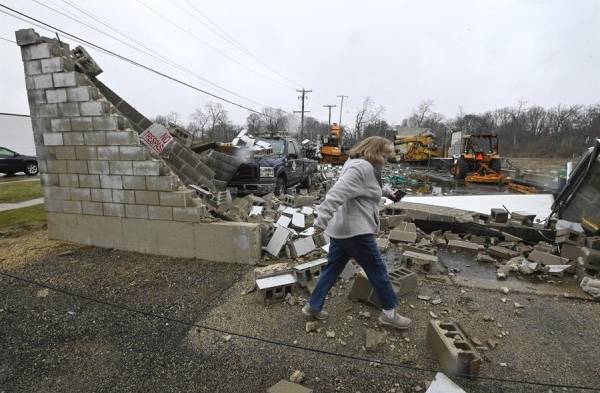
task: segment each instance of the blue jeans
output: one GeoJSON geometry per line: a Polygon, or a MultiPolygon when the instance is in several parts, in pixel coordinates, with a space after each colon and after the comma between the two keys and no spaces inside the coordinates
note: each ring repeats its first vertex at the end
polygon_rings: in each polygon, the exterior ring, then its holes
{"type": "Polygon", "coordinates": [[[377,244],[375,238],[372,234],[367,234],[344,239],[337,239],[331,238],[328,257],[328,263],[319,277],[318,281],[309,301],[311,308],[317,311],[321,311],[326,297],[329,291],[343,270],[350,258],[354,258],[359,265],[363,268],[373,288],[379,299],[383,309],[388,310],[397,308],[398,301],[389,278],[386,266],[382,258],[377,244]]]}

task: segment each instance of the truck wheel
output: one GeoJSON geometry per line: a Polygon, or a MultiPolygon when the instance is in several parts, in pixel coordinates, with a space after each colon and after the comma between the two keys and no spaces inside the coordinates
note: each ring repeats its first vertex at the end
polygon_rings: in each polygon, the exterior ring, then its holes
{"type": "Polygon", "coordinates": [[[453,168],[453,172],[454,178],[460,180],[464,180],[467,175],[468,171],[468,162],[462,157],[460,157],[457,162],[456,164],[453,168]]]}
{"type": "Polygon", "coordinates": [[[501,170],[501,160],[499,159],[492,159],[490,162],[490,169],[494,170],[492,171],[500,172],[501,170]]]}
{"type": "Polygon", "coordinates": [[[276,181],[275,188],[275,195],[279,196],[281,195],[285,195],[287,187],[287,183],[285,177],[283,176],[279,176],[276,181]]]}
{"type": "Polygon", "coordinates": [[[34,176],[38,174],[38,166],[36,162],[28,162],[25,167],[25,174],[29,176],[34,176]]]}

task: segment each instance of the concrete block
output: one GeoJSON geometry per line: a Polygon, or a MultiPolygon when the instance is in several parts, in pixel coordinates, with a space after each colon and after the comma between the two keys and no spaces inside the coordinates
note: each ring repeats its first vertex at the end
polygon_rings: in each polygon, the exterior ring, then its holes
{"type": "Polygon", "coordinates": [[[138,161],[145,160],[146,157],[144,148],[141,146],[122,146],[118,147],[121,160],[129,160],[138,161]]]}
{"type": "MultiPolygon", "coordinates": [[[[66,90],[64,89],[49,89],[47,90],[46,91],[46,102],[49,103],[66,103],[67,101],[67,97],[66,90]]],[[[63,116],[70,116],[72,115],[63,114],[63,116]]],[[[60,111],[60,107],[59,105],[59,109],[60,111]]]]}
{"type": "Polygon", "coordinates": [[[84,174],[88,174],[88,172],[87,161],[83,160],[68,160],[67,163],[67,172],[70,173],[84,174]]]}
{"type": "Polygon", "coordinates": [[[79,103],[80,112],[82,116],[104,116],[110,113],[110,106],[108,102],[100,101],[90,101],[88,102],[83,102],[79,103]]]}
{"type": "Polygon", "coordinates": [[[70,198],[70,188],[66,187],[57,187],[52,186],[48,187],[44,187],[44,196],[46,199],[65,200],[69,200],[70,198]]]}
{"type": "Polygon", "coordinates": [[[78,176],[79,184],[81,187],[90,188],[100,188],[100,184],[99,175],[91,175],[81,174],[79,175],[78,176]]]}
{"type": "Polygon", "coordinates": [[[390,231],[389,238],[390,241],[395,243],[400,242],[415,243],[417,239],[417,233],[415,232],[407,232],[396,229],[392,229],[394,230],[390,231]]]}
{"type": "Polygon", "coordinates": [[[40,176],[41,182],[43,186],[58,186],[59,184],[59,175],[57,174],[41,174],[40,176]]]}
{"type": "Polygon", "coordinates": [[[97,149],[98,154],[98,158],[102,160],[119,160],[120,158],[119,147],[117,146],[98,146],[97,149]]]}
{"type": "Polygon", "coordinates": [[[581,246],[568,243],[563,243],[560,248],[560,256],[564,258],[566,258],[572,261],[575,261],[580,254],[581,252],[581,246]]]}
{"type": "Polygon", "coordinates": [[[25,83],[27,91],[36,89],[34,80],[34,76],[26,76],[25,79],[25,83]]]}
{"type": "Polygon", "coordinates": [[[152,205],[159,205],[159,193],[155,191],[146,191],[136,190],[135,193],[135,203],[139,204],[152,205]]]}
{"type": "Polygon", "coordinates": [[[173,218],[173,208],[171,207],[155,206],[148,206],[148,218],[152,219],[161,220],[172,220],[173,218]]]}
{"type": "Polygon", "coordinates": [[[32,60],[48,58],[60,55],[61,53],[60,48],[57,47],[48,43],[39,43],[35,44],[22,47],[21,50],[23,60],[32,60]]]}
{"type": "Polygon", "coordinates": [[[94,130],[105,131],[116,131],[120,129],[123,122],[122,118],[117,116],[96,116],[92,118],[94,130]]]}
{"type": "Polygon", "coordinates": [[[522,255],[518,252],[505,247],[499,246],[492,246],[487,249],[488,253],[493,257],[507,260],[522,255]]]}
{"type": "Polygon", "coordinates": [[[93,129],[92,117],[78,117],[76,118],[71,118],[71,129],[74,131],[92,131],[93,129]]]}
{"type": "Polygon", "coordinates": [[[432,255],[426,253],[422,253],[411,251],[404,251],[402,254],[402,261],[408,265],[418,267],[424,271],[431,271],[432,264],[435,267],[438,263],[438,256],[432,255]]]}
{"type": "Polygon", "coordinates": [[[148,217],[148,207],[144,205],[129,204],[125,204],[125,216],[131,218],[136,218],[147,219],[148,217]]]}
{"type": "Polygon", "coordinates": [[[63,133],[63,140],[65,145],[84,145],[84,138],[83,133],[79,132],[65,132],[67,133],[63,133]]]}
{"type": "Polygon", "coordinates": [[[41,74],[42,73],[41,68],[41,60],[33,60],[31,61],[25,61],[24,64],[25,74],[28,76],[41,74]]]}
{"type": "Polygon", "coordinates": [[[600,250],[600,236],[591,236],[586,238],[585,246],[588,248],[596,250],[600,250]]]}
{"type": "Polygon", "coordinates": [[[96,215],[103,215],[103,204],[98,202],[96,202],[82,201],[82,212],[83,214],[96,215]]]}
{"type": "Polygon", "coordinates": [[[64,213],[81,214],[82,212],[82,208],[81,201],[72,201],[64,200],[62,203],[62,209],[64,213]]]}
{"type": "Polygon", "coordinates": [[[88,170],[89,174],[110,174],[109,163],[108,161],[93,160],[89,160],[88,163],[88,170]]]}
{"type": "Polygon", "coordinates": [[[207,260],[239,263],[254,264],[261,260],[262,250],[262,243],[260,225],[251,223],[229,222],[221,222],[217,223],[194,223],[194,241],[196,257],[207,260]]]}
{"type": "Polygon", "coordinates": [[[77,87],[73,87],[66,90],[67,94],[67,98],[69,102],[84,102],[91,101],[97,99],[98,95],[97,89],[90,86],[81,86],[77,87]]]}
{"type": "Polygon", "coordinates": [[[111,174],[126,175],[133,175],[133,170],[132,161],[109,161],[109,165],[110,171],[111,174]]]}
{"type": "Polygon", "coordinates": [[[582,247],[580,257],[583,264],[586,269],[591,269],[596,271],[600,270],[600,251],[585,247],[582,247]]]}
{"type": "Polygon", "coordinates": [[[104,145],[107,144],[107,137],[106,132],[99,132],[94,131],[94,132],[83,132],[85,145],[92,146],[104,145]]]}
{"type": "Polygon", "coordinates": [[[107,132],[107,145],[139,145],[139,141],[137,133],[128,130],[126,131],[116,131],[112,132],[112,131],[107,132]]]}
{"type": "Polygon", "coordinates": [[[309,282],[316,282],[318,278],[327,264],[328,263],[327,258],[322,258],[300,264],[293,267],[295,275],[297,279],[298,284],[302,287],[306,287],[309,282]]]}
{"type": "Polygon", "coordinates": [[[79,110],[78,105],[77,103],[62,102],[57,104],[58,106],[58,111],[62,116],[67,117],[78,117],[80,114],[79,110]]]}
{"type": "Polygon", "coordinates": [[[532,262],[540,263],[544,265],[564,265],[568,264],[568,258],[563,258],[559,256],[537,250],[534,249],[528,256],[527,259],[532,262]]]}
{"type": "Polygon", "coordinates": [[[58,174],[59,181],[59,185],[62,187],[79,187],[79,182],[78,175],[74,174],[58,174]]]}
{"type": "Polygon", "coordinates": [[[56,73],[54,72],[73,71],[73,63],[69,61],[63,57],[54,57],[50,58],[41,60],[41,68],[43,73],[47,74],[56,73]]]}
{"type": "Polygon", "coordinates": [[[71,131],[71,126],[70,119],[68,118],[60,118],[56,119],[50,119],[51,125],[51,130],[54,132],[58,132],[71,131]]]}
{"type": "Polygon", "coordinates": [[[281,251],[283,247],[287,242],[290,235],[290,230],[280,225],[276,225],[276,229],[271,238],[270,238],[265,250],[268,253],[275,257],[277,257],[281,251]]]}
{"type": "Polygon", "coordinates": [[[146,188],[146,181],[144,176],[122,176],[123,187],[124,189],[133,190],[145,190],[146,188]]]}
{"type": "Polygon", "coordinates": [[[154,176],[160,176],[160,161],[140,161],[138,162],[134,161],[133,164],[133,175],[154,176]]]}
{"type": "Polygon", "coordinates": [[[91,189],[91,197],[92,201],[99,202],[112,202],[112,193],[111,189],[91,189]]]}
{"type": "Polygon", "coordinates": [[[34,133],[35,134],[39,135],[43,135],[45,133],[49,133],[52,131],[51,124],[51,120],[53,119],[38,118],[32,117],[31,122],[34,133]]]}
{"type": "Polygon", "coordinates": [[[174,190],[177,186],[177,179],[172,176],[145,176],[146,182],[146,187],[148,190],[163,191],[169,191],[174,190]]]}
{"type": "MultiPolygon", "coordinates": [[[[380,309],[382,306],[373,288],[364,271],[361,270],[355,275],[354,282],[347,297],[352,300],[358,300],[369,303],[380,309]]],[[[416,292],[417,286],[417,275],[413,272],[405,268],[401,268],[390,273],[390,280],[397,297],[416,292]]]]}
{"type": "Polygon", "coordinates": [[[40,104],[45,104],[46,102],[46,95],[44,90],[29,90],[27,91],[29,106],[30,104],[30,109],[33,105],[40,104]]]}
{"type": "MultiPolygon", "coordinates": [[[[112,201],[116,203],[133,204],[137,203],[136,202],[135,195],[134,191],[130,190],[124,190],[112,189],[112,201]]],[[[148,217],[143,217],[146,218],[148,217]]]]}
{"type": "Polygon", "coordinates": [[[96,147],[92,146],[75,146],[75,153],[76,159],[81,160],[96,160],[98,159],[96,147]]]}
{"type": "Polygon", "coordinates": [[[102,188],[121,189],[123,188],[121,176],[117,175],[100,175],[100,180],[101,186],[102,188]]]}
{"type": "Polygon", "coordinates": [[[54,87],[53,82],[52,76],[51,75],[43,74],[39,74],[41,75],[36,75],[32,77],[34,88],[37,89],[51,89],[54,87]]]}
{"type": "Polygon", "coordinates": [[[71,188],[70,190],[71,200],[78,201],[89,201],[91,200],[91,196],[90,189],[84,188],[71,188]]]}
{"type": "Polygon", "coordinates": [[[457,322],[445,322],[431,319],[429,323],[427,331],[426,341],[427,345],[431,348],[438,359],[441,367],[446,373],[453,374],[478,375],[481,367],[482,359],[469,340],[467,335],[457,322]]]}
{"type": "Polygon", "coordinates": [[[486,249],[481,245],[465,241],[457,240],[448,240],[448,248],[454,250],[464,252],[474,253],[478,253],[481,249],[482,250],[486,249]]]}
{"type": "Polygon", "coordinates": [[[62,200],[50,199],[45,198],[44,202],[46,211],[49,212],[57,212],[61,213],[62,211],[62,200]]]}
{"type": "Polygon", "coordinates": [[[56,146],[54,149],[55,158],[61,160],[75,160],[76,158],[75,152],[75,148],[72,146],[56,146]]]}
{"type": "Polygon", "coordinates": [[[80,84],[86,84],[85,78],[83,75],[75,71],[71,71],[69,72],[57,72],[52,74],[53,79],[55,87],[74,87],[80,84]]]}
{"type": "Polygon", "coordinates": [[[386,216],[388,223],[388,227],[389,229],[393,229],[397,227],[402,222],[404,222],[409,220],[408,216],[404,215],[388,215],[390,216],[386,216]]]}
{"type": "Polygon", "coordinates": [[[308,235],[308,237],[301,238],[292,242],[287,244],[290,246],[290,250],[292,254],[292,257],[299,257],[307,254],[314,250],[316,246],[312,237],[308,235]]]}
{"type": "Polygon", "coordinates": [[[58,104],[41,104],[37,106],[37,117],[46,118],[54,118],[62,116],[60,115],[58,109],[58,104]]]}
{"type": "Polygon", "coordinates": [[[47,160],[46,165],[47,163],[47,168],[46,172],[51,173],[67,173],[67,169],[66,162],[65,160],[47,160]]]}
{"type": "Polygon", "coordinates": [[[108,216],[120,217],[124,217],[125,213],[124,205],[123,204],[113,203],[103,203],[103,215],[108,216]]]}
{"type": "Polygon", "coordinates": [[[31,28],[27,29],[21,29],[16,31],[15,34],[17,45],[22,46],[30,45],[38,43],[40,40],[40,35],[34,31],[34,29],[31,28]]]}
{"type": "Polygon", "coordinates": [[[173,207],[173,219],[177,221],[187,221],[196,222],[203,218],[205,218],[206,214],[206,209],[203,205],[198,207],[173,207]]]}
{"type": "Polygon", "coordinates": [[[159,197],[160,205],[163,206],[184,207],[191,206],[191,201],[194,194],[192,190],[186,190],[184,191],[163,192],[159,192],[159,197]]]}

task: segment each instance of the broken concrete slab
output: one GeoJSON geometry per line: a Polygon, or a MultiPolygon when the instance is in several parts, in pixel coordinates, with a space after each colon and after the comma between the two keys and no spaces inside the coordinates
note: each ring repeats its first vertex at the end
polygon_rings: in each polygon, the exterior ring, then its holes
{"type": "Polygon", "coordinates": [[[489,254],[493,257],[506,260],[522,255],[518,252],[505,247],[499,246],[492,246],[487,249],[488,254],[489,254]]]}
{"type": "Polygon", "coordinates": [[[287,228],[280,225],[276,225],[277,227],[266,248],[266,251],[273,256],[277,257],[281,251],[283,247],[287,242],[290,235],[290,231],[287,228]]]}
{"type": "Polygon", "coordinates": [[[438,372],[435,376],[434,380],[429,387],[425,393],[467,393],[456,384],[449,378],[445,374],[438,372]]]}
{"type": "Polygon", "coordinates": [[[431,271],[431,267],[432,265],[436,266],[438,262],[438,257],[433,255],[423,253],[419,253],[411,251],[404,251],[402,254],[402,261],[408,264],[406,265],[419,267],[422,271],[431,271]]]}
{"type": "Polygon", "coordinates": [[[367,351],[375,351],[379,349],[385,342],[388,334],[387,331],[378,331],[374,329],[366,329],[365,347],[367,351]]]}
{"type": "Polygon", "coordinates": [[[527,259],[530,261],[538,263],[545,265],[564,265],[568,264],[569,259],[563,258],[559,256],[537,250],[534,249],[528,256],[527,259]]]}
{"type": "Polygon", "coordinates": [[[459,251],[473,253],[478,253],[479,251],[484,249],[484,247],[478,244],[472,243],[467,241],[455,240],[449,240],[448,243],[448,247],[449,249],[459,251]]]}

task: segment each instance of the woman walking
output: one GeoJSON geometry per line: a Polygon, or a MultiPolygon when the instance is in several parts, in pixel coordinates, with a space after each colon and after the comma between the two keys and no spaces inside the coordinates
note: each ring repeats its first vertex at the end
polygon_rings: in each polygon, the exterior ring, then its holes
{"type": "Polygon", "coordinates": [[[363,268],[383,308],[379,319],[379,323],[401,329],[407,329],[412,320],[395,313],[398,301],[390,281],[387,270],[374,237],[379,232],[379,204],[382,194],[382,170],[387,158],[393,151],[391,143],[383,137],[368,137],[350,150],[348,159],[342,169],[340,177],[327,194],[325,200],[317,210],[318,215],[315,225],[316,231],[325,231],[330,240],[328,263],[321,274],[309,301],[302,310],[305,315],[318,319],[326,319],[328,315],[323,309],[324,299],[351,257],[363,268]]]}

